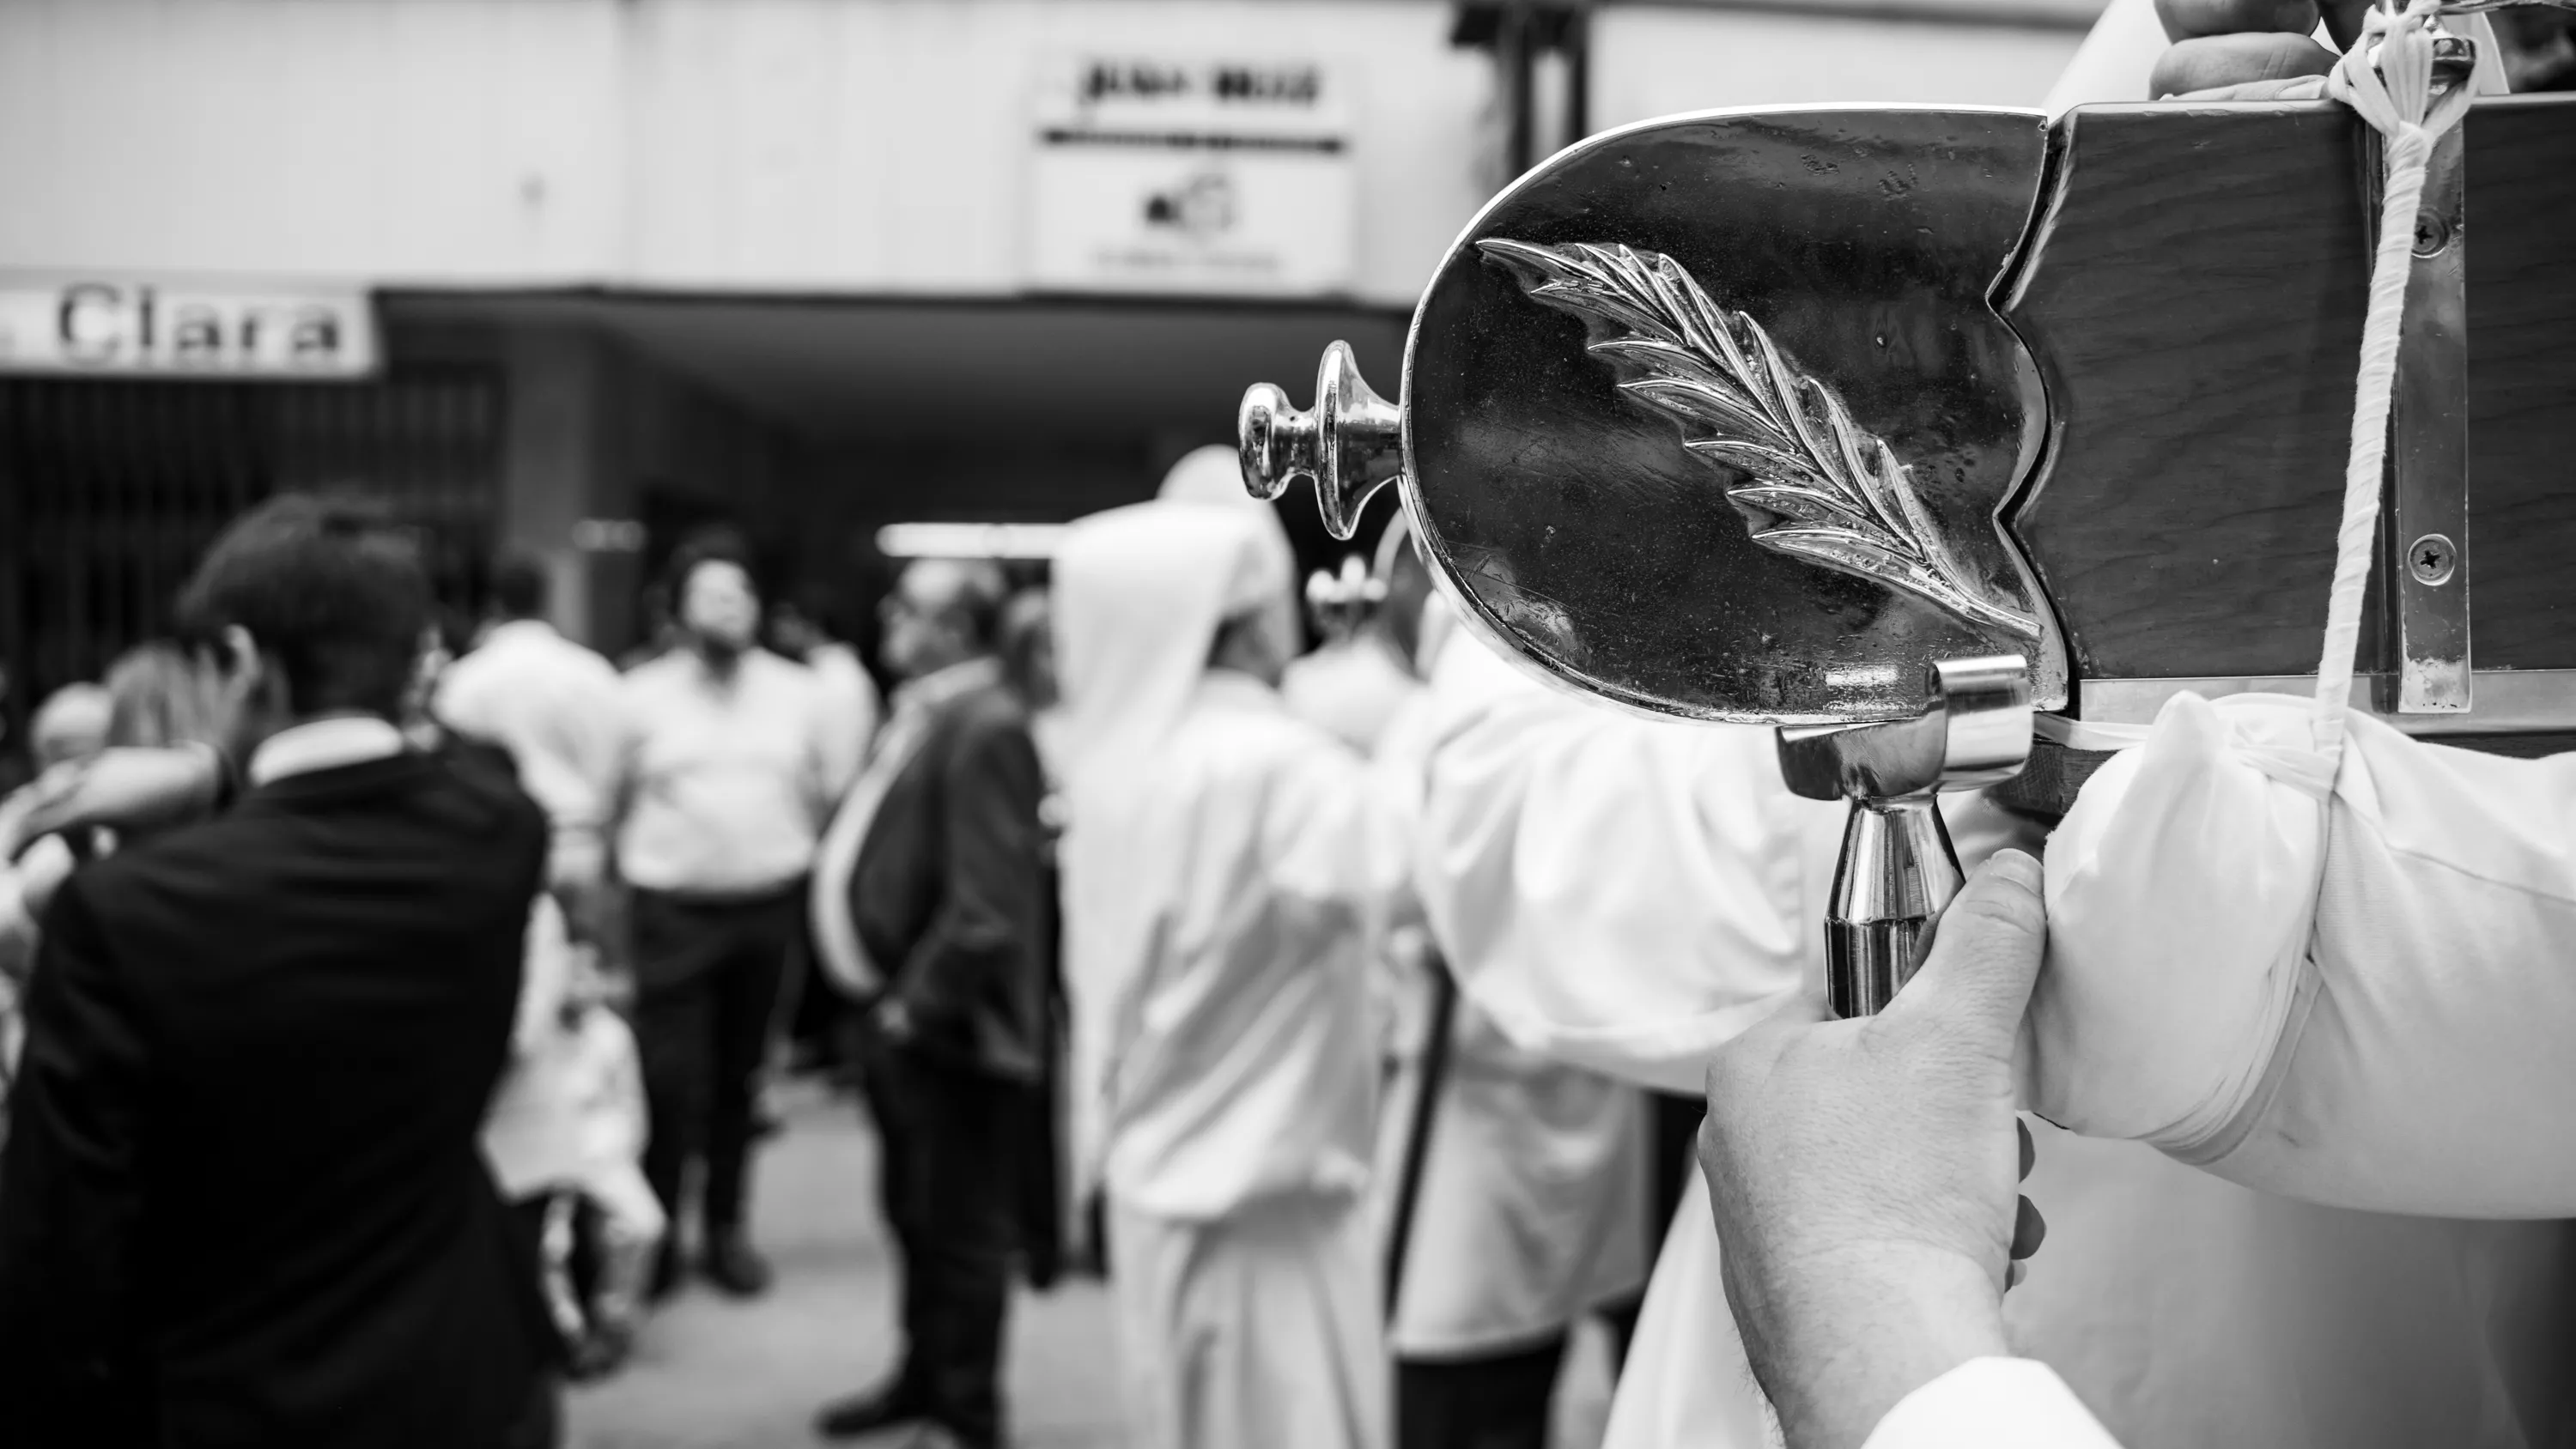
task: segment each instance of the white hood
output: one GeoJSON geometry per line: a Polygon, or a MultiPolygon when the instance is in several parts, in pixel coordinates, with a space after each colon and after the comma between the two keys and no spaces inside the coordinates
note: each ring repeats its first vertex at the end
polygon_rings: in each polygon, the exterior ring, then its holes
{"type": "Polygon", "coordinates": [[[1062,701],[1067,817],[1060,854],[1064,908],[1064,974],[1073,1013],[1077,1173],[1087,1180],[1096,1167],[1105,1124],[1099,1115],[1114,1008],[1141,962],[1155,909],[1144,806],[1158,750],[1184,717],[1206,673],[1208,657],[1221,624],[1285,595],[1291,565],[1266,542],[1261,521],[1247,509],[1158,500],[1095,514],[1070,526],[1053,561],[1053,625],[1062,701]]]}
{"type": "Polygon", "coordinates": [[[1274,596],[1262,602],[1263,619],[1285,659],[1303,652],[1294,546],[1274,504],[1253,497],[1245,486],[1238,451],[1231,445],[1206,445],[1185,455],[1167,473],[1156,495],[1160,501],[1217,507],[1259,522],[1261,549],[1270,554],[1279,580],[1274,596]]]}

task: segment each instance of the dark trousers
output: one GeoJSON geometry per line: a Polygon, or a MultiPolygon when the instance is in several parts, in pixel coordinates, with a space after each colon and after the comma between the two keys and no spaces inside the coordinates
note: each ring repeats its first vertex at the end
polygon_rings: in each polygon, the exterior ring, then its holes
{"type": "Polygon", "coordinates": [[[901,1317],[905,1348],[894,1395],[974,1446],[999,1443],[1002,1417],[998,1384],[1014,1242],[1018,1159],[1026,1149],[1026,1087],[885,1043],[870,1036],[864,1050],[865,1090],[882,1142],[881,1189],[884,1215],[894,1235],[901,1266],[901,1317]]]}
{"type": "Polygon", "coordinates": [[[1397,1449],[1546,1449],[1550,1436],[1555,1387],[1569,1340],[1561,1334],[1528,1348],[1472,1359],[1444,1360],[1399,1359],[1396,1374],[1397,1449]]]}
{"type": "Polygon", "coordinates": [[[673,1224],[670,1241],[677,1242],[685,1169],[692,1159],[703,1159],[702,1220],[709,1238],[740,1229],[744,1220],[747,1168],[756,1100],[788,960],[805,897],[801,886],[782,894],[742,902],[709,902],[639,890],[633,893],[631,924],[637,991],[633,1018],[651,1122],[643,1171],[673,1224]]]}

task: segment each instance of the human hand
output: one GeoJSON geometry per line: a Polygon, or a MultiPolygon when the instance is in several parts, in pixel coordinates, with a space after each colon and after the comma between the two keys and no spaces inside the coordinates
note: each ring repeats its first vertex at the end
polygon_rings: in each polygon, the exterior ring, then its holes
{"type": "Polygon", "coordinates": [[[2156,0],[2158,15],[2172,44],[2152,71],[2151,96],[2217,100],[2308,99],[2323,95],[2322,80],[2340,56],[2310,38],[2321,18],[2339,45],[2349,45],[2359,34],[2369,0],[2218,0],[2156,0]]]}
{"type": "Polygon", "coordinates": [[[1720,1240],[1726,1293],[1754,1370],[1796,1449],[1858,1445],[1903,1395],[1973,1357],[2008,1354],[2000,1304],[2020,1260],[2037,1248],[2045,1227],[2016,1184],[2031,1166],[2032,1142],[2015,1115],[2014,1049],[2047,936],[2039,862],[2020,851],[2002,851],[1982,866],[1942,917],[1926,964],[1883,1012],[1872,1018],[1832,1021],[1821,997],[1807,997],[1718,1050],[1707,1075],[1709,1108],[1698,1142],[1720,1240]]]}
{"type": "Polygon", "coordinates": [[[55,767],[12,799],[14,827],[0,846],[12,858],[43,836],[81,827],[103,827],[124,831],[147,830],[187,820],[207,809],[216,797],[221,765],[213,749],[201,747],[143,748],[113,747],[83,762],[55,767]]]}

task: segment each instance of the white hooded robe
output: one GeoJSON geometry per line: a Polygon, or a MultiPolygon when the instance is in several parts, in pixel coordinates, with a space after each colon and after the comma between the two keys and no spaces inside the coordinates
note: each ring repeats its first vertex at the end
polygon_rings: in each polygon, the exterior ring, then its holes
{"type": "Polygon", "coordinates": [[[1145,1449],[1379,1449],[1392,1435],[1375,1245],[1365,1201],[1377,1081],[1367,1009],[1367,971],[1396,863],[1376,859],[1363,763],[1325,732],[1290,715],[1274,688],[1248,675],[1205,667],[1221,621],[1259,611],[1288,583],[1245,511],[1160,501],[1097,515],[1074,525],[1055,560],[1056,623],[1070,762],[1064,868],[1067,979],[1077,1023],[1077,1089],[1095,1099],[1132,1436],[1145,1449]]]}

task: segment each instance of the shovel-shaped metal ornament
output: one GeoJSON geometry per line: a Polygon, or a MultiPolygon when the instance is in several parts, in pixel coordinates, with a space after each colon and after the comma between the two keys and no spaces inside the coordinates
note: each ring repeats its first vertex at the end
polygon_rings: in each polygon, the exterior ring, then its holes
{"type": "MultiPolygon", "coordinates": [[[[2033,713],[2141,723],[2172,693],[2291,687],[2313,673],[2332,563],[2370,251],[2369,129],[2340,105],[2322,102],[2086,107],[2053,122],[2035,112],[1906,108],[1719,111],[1641,123],[1573,146],[1513,184],[1474,220],[1435,273],[1411,324],[1400,407],[1370,391],[1345,347],[1328,350],[1310,412],[1265,384],[1247,394],[1239,421],[1245,483],[1262,498],[1312,478],[1330,527],[1346,536],[1373,490],[1398,478],[1417,540],[1470,627],[1552,681],[1658,716],[1780,726],[1784,775],[1800,794],[1852,800],[1828,937],[1838,1006],[1861,1013],[1885,1003],[1959,875],[1930,799],[1938,789],[1986,783],[2025,808],[2061,811],[2099,755],[2033,739],[2033,713]]],[[[2365,689],[2402,727],[2475,746],[2576,740],[2576,493],[2562,481],[2576,434],[2576,292],[2562,261],[2576,222],[2576,96],[2485,100],[2472,109],[2419,248],[2446,257],[2410,290],[2376,616],[2363,641],[2365,689]],[[2478,534],[2478,668],[2469,659],[2467,476],[2476,473],[2477,515],[2510,523],[2478,534]]]]}
{"type": "Polygon", "coordinates": [[[2034,683],[2062,704],[2065,672],[2034,582],[1993,521],[2035,432],[2033,369],[1983,295],[2028,207],[2043,147],[2035,119],[1992,112],[1812,112],[1703,118],[1640,127],[1566,153],[1498,198],[1452,252],[1414,320],[1405,410],[1373,394],[1340,344],[1326,353],[1311,412],[1265,384],[1246,395],[1239,427],[1247,486],[1270,498],[1301,476],[1315,481],[1328,527],[1346,537],[1369,493],[1400,474],[1419,541],[1471,626],[1554,681],[1660,716],[1780,725],[1784,774],[1799,793],[1852,802],[1826,936],[1835,1006],[1850,1015],[1879,1008],[1913,970],[1921,937],[1961,882],[1933,793],[2010,776],[2028,752],[2034,683]],[[1881,193],[1823,179],[1817,156],[1847,153],[1860,139],[1913,155],[1916,183],[1901,227],[1875,224],[1881,193]],[[1711,204],[1740,191],[1760,206],[1711,204]]]}

